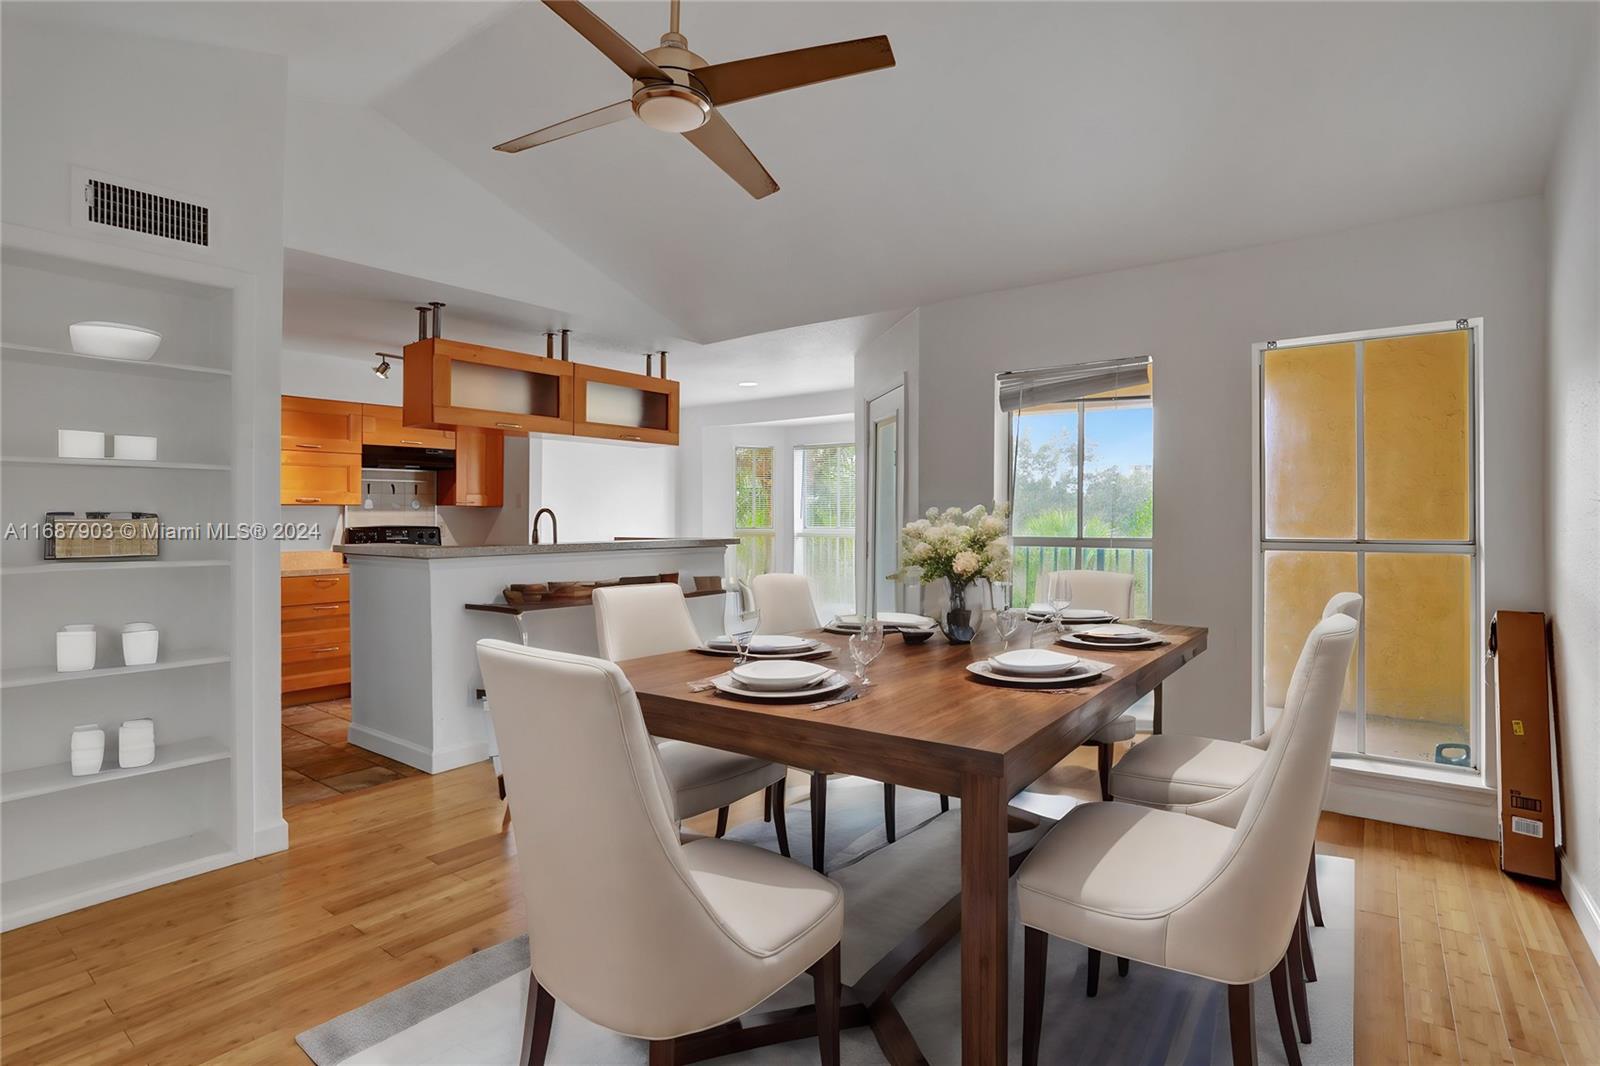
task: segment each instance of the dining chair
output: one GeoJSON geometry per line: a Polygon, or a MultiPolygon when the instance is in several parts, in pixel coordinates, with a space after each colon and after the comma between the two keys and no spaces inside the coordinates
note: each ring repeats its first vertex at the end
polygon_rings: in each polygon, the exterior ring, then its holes
{"type": "Polygon", "coordinates": [[[1023,1062],[1035,1066],[1039,1060],[1049,936],[1071,940],[1088,947],[1091,979],[1103,952],[1226,984],[1232,1056],[1236,1066],[1255,1063],[1253,982],[1270,974],[1279,1031],[1290,1066],[1298,1066],[1299,1056],[1291,1012],[1288,975],[1304,893],[1303,855],[1308,854],[1314,841],[1331,754],[1334,727],[1359,626],[1355,620],[1339,612],[1319,622],[1305,642],[1290,683],[1285,708],[1236,824],[1230,827],[1184,813],[1119,802],[1083,804],[1068,812],[1034,849],[1017,872],[1019,912],[1024,929],[1023,1062]]]}
{"type": "Polygon", "coordinates": [[[530,961],[529,996],[519,1063],[544,1063],[557,1000],[598,1026],[650,1042],[650,1064],[662,1066],[797,1037],[793,1024],[741,1029],[732,1023],[804,972],[814,978],[816,1027],[822,1063],[839,1063],[840,947],[844,901],[839,886],[802,865],[759,848],[731,841],[679,836],[676,796],[629,682],[613,662],[495,640],[481,640],[477,652],[500,741],[526,907],[530,961]]]}
{"type": "MultiPolygon", "coordinates": [[[[718,811],[715,835],[722,838],[727,828],[730,804],[765,789],[767,804],[782,803],[786,766],[681,740],[657,740],[657,751],[675,800],[672,808],[680,821],[714,809],[718,811]]],[[[680,587],[672,582],[595,588],[592,599],[600,654],[613,662],[692,649],[702,644],[680,587]]],[[[786,823],[780,818],[776,823],[779,848],[784,857],[789,855],[786,823]]]]}
{"type": "MultiPolygon", "coordinates": [[[[816,613],[809,579],[805,575],[782,573],[765,573],[754,577],[751,582],[755,608],[759,611],[757,634],[790,634],[821,629],[822,623],[816,613]]],[[[811,803],[813,869],[824,873],[824,846],[826,838],[827,772],[811,771],[810,799],[811,803]]],[[[885,838],[890,844],[896,841],[896,785],[883,783],[885,838]]],[[[949,811],[948,795],[940,795],[941,811],[949,811]]],[[[772,806],[769,802],[763,816],[771,816],[772,806]]]]}
{"type": "MultiPolygon", "coordinates": [[[[1134,577],[1130,574],[1093,570],[1068,570],[1042,573],[1036,584],[1037,601],[1048,603],[1069,588],[1072,606],[1105,611],[1120,619],[1132,617],[1134,607],[1134,577]]],[[[1087,742],[1097,748],[1097,771],[1102,801],[1112,798],[1109,786],[1115,744],[1131,741],[1136,734],[1136,720],[1132,714],[1122,716],[1098,730],[1087,742]]]]}

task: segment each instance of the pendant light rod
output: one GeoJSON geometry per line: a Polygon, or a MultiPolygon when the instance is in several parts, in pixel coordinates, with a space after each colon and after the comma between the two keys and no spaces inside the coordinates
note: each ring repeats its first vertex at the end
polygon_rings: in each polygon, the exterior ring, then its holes
{"type": "Polygon", "coordinates": [[[671,0],[670,7],[670,32],[675,35],[680,34],[680,0],[671,0]]]}
{"type": "Polygon", "coordinates": [[[563,328],[559,331],[561,339],[561,361],[570,361],[569,352],[569,339],[570,329],[563,328]]]}
{"type": "Polygon", "coordinates": [[[663,379],[667,378],[667,358],[668,352],[665,350],[659,350],[660,362],[660,375],[663,379]]]}

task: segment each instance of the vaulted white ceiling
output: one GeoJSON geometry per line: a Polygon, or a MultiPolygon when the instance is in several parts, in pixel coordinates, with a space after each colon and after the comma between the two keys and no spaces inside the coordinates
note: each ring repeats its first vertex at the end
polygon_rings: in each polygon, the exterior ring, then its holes
{"type": "MultiPolygon", "coordinates": [[[[1350,227],[1436,209],[1540,191],[1591,5],[1487,4],[1180,4],[688,2],[681,26],[693,49],[712,62],[878,33],[891,37],[897,68],[729,106],[727,116],[783,188],[754,202],[680,138],[628,121],[508,157],[489,148],[502,140],[628,96],[628,79],[543,5],[528,2],[488,21],[377,100],[383,112],[703,341],[1350,227]]],[[[666,28],[667,3],[595,3],[595,10],[643,49],[666,28]]]]}

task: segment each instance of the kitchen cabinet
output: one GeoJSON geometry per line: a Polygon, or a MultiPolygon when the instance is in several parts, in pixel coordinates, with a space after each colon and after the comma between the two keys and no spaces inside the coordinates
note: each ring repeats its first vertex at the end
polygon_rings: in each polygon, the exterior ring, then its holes
{"type": "Polygon", "coordinates": [[[573,363],[436,337],[414,342],[405,346],[404,423],[410,427],[456,428],[469,427],[520,432],[573,433],[573,363]]]}
{"type": "Polygon", "coordinates": [[[423,427],[409,427],[404,424],[403,407],[382,405],[362,404],[361,444],[453,450],[456,446],[456,435],[454,431],[423,427]]]}
{"type": "Polygon", "coordinates": [[[280,503],[288,505],[352,505],[361,503],[360,452],[348,454],[288,451],[281,453],[280,480],[280,503]]]}
{"type": "Polygon", "coordinates": [[[362,404],[295,396],[282,396],[281,401],[281,448],[285,451],[304,451],[359,455],[362,443],[362,404]]]}
{"type": "Polygon", "coordinates": [[[281,690],[285,704],[347,696],[351,676],[349,574],[317,575],[286,575],[281,578],[281,690]]]}
{"type": "Polygon", "coordinates": [[[572,364],[575,369],[573,434],[581,436],[674,445],[679,443],[679,385],[676,381],[582,364],[572,364]]]}
{"type": "Polygon", "coordinates": [[[504,499],[504,435],[501,431],[461,425],[456,432],[454,470],[438,472],[438,500],[442,505],[491,507],[501,507],[504,499]]]}

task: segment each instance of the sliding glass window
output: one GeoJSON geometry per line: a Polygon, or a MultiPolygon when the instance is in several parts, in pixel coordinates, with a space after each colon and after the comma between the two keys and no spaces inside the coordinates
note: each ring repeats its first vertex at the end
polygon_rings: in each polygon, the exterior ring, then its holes
{"type": "Polygon", "coordinates": [[[770,447],[736,447],[734,451],[735,478],[734,527],[738,543],[736,550],[737,577],[745,582],[755,575],[769,572],[772,568],[775,533],[773,510],[773,477],[774,449],[770,447]]]}
{"type": "Polygon", "coordinates": [[[855,601],[856,488],[856,453],[854,444],[800,446],[794,449],[795,478],[794,571],[809,577],[823,617],[853,612],[855,601]]]}
{"type": "Polygon", "coordinates": [[[1257,346],[1259,512],[1256,517],[1259,591],[1254,615],[1262,718],[1268,724],[1280,713],[1301,646],[1331,594],[1358,591],[1365,598],[1361,639],[1350,672],[1335,741],[1337,752],[1371,757],[1475,767],[1480,756],[1479,697],[1473,654],[1479,628],[1479,557],[1476,539],[1477,478],[1474,377],[1479,328],[1475,320],[1257,346]]]}

